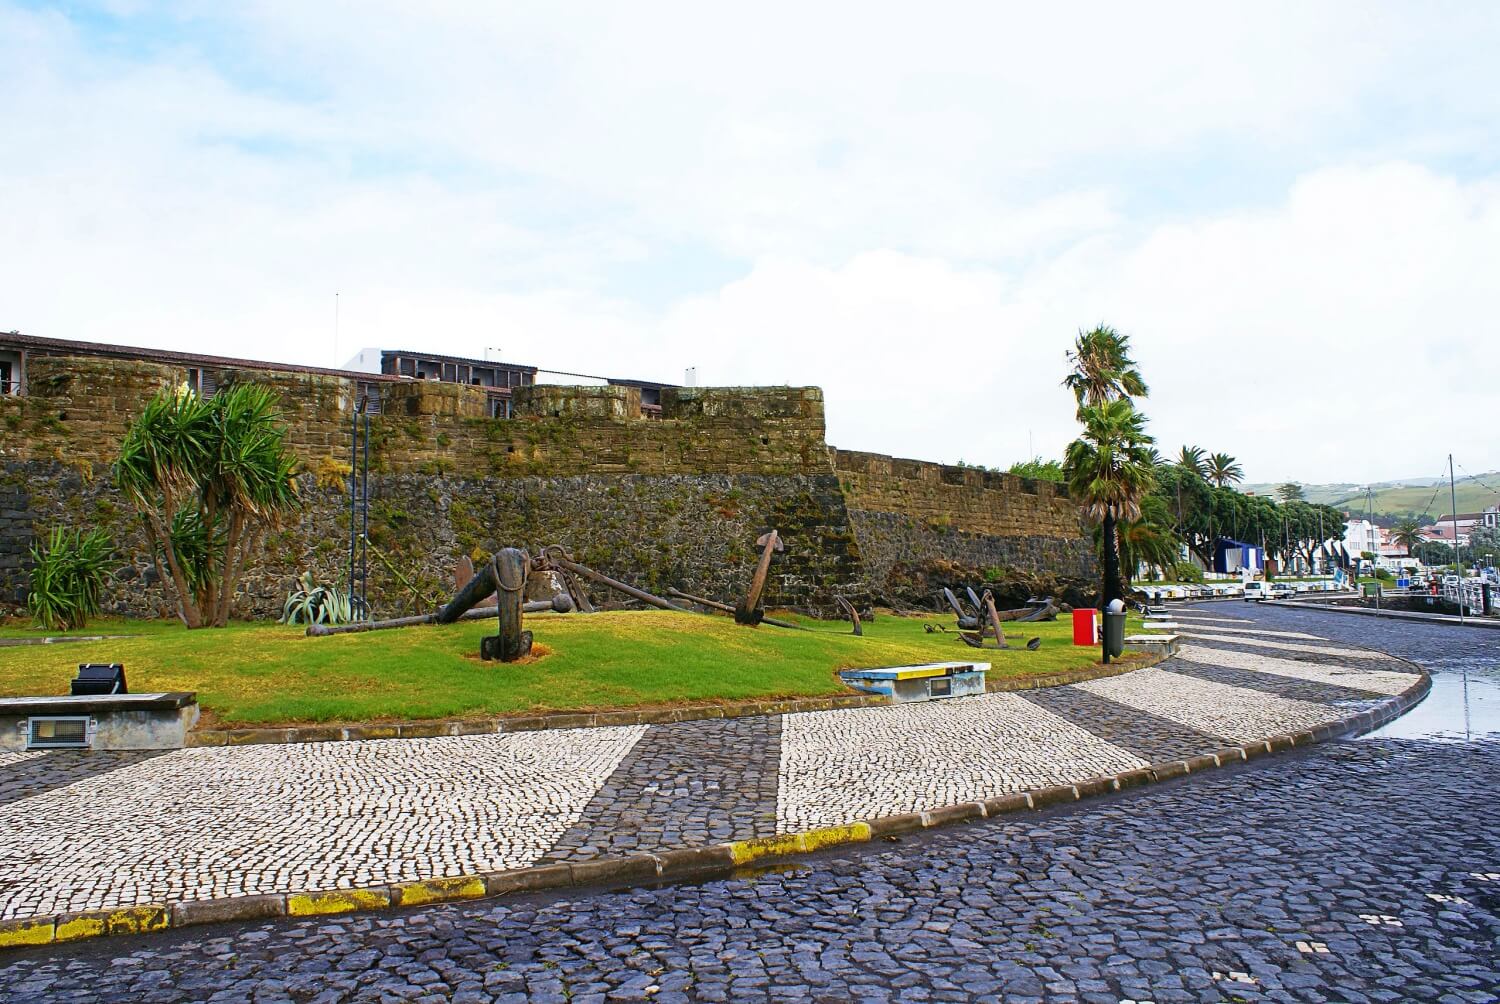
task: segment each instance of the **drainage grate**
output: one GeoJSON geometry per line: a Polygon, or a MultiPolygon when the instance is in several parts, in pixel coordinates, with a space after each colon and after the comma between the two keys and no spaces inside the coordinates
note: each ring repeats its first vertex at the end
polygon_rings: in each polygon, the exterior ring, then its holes
{"type": "Polygon", "coordinates": [[[27,728],[28,739],[26,748],[87,748],[91,746],[93,735],[93,723],[89,717],[33,717],[28,719],[27,728]]]}

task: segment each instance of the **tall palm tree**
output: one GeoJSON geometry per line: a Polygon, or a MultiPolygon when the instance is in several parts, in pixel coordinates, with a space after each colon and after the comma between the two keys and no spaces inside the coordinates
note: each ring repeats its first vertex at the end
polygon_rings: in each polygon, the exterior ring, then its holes
{"type": "Polygon", "coordinates": [[[1207,471],[1206,453],[1201,447],[1184,445],[1180,450],[1177,462],[1180,466],[1202,478],[1206,477],[1207,471]]]}
{"type": "Polygon", "coordinates": [[[1154,471],[1149,454],[1152,441],[1144,430],[1144,418],[1128,399],[1114,399],[1082,407],[1080,414],[1084,434],[1066,448],[1064,470],[1070,495],[1100,524],[1103,574],[1103,601],[1122,599],[1117,528],[1120,521],[1139,519],[1142,499],[1154,484],[1154,471]]]}
{"type": "Polygon", "coordinates": [[[1101,325],[1087,332],[1080,331],[1073,347],[1067,354],[1074,369],[1064,378],[1063,385],[1074,393],[1081,414],[1084,407],[1098,405],[1110,400],[1147,396],[1148,389],[1135,362],[1130,356],[1129,338],[1109,326],[1101,325]]]}
{"type": "Polygon", "coordinates": [[[1421,531],[1421,522],[1414,518],[1408,517],[1398,521],[1392,529],[1391,538],[1397,544],[1406,548],[1409,554],[1413,553],[1415,548],[1426,538],[1421,531]]]}
{"type": "Polygon", "coordinates": [[[1219,487],[1223,488],[1243,481],[1244,477],[1242,468],[1233,457],[1225,453],[1214,453],[1207,459],[1207,477],[1219,487]]]}

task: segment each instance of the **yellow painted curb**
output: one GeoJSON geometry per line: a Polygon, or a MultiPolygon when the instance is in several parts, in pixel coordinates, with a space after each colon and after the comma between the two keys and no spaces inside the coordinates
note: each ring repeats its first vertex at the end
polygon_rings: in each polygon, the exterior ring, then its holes
{"type": "Polygon", "coordinates": [[[825,847],[856,842],[868,842],[871,838],[872,832],[869,823],[860,822],[853,824],[823,828],[797,833],[733,842],[728,845],[734,864],[741,865],[760,858],[783,856],[814,851],[825,847]]]}
{"type": "Polygon", "coordinates": [[[101,936],[108,932],[103,914],[89,914],[57,922],[55,940],[59,942],[70,941],[101,936]]]}
{"type": "Polygon", "coordinates": [[[432,879],[392,885],[393,898],[398,905],[404,906],[421,905],[430,903],[481,898],[486,895],[486,884],[483,878],[476,876],[460,876],[462,877],[432,879]]]}
{"type": "Polygon", "coordinates": [[[146,905],[103,911],[102,915],[107,933],[111,935],[134,934],[163,930],[169,926],[169,916],[167,908],[163,906],[146,905]]]}
{"type": "Polygon", "coordinates": [[[390,907],[391,901],[389,894],[375,890],[340,890],[314,893],[292,894],[287,897],[287,915],[292,916],[308,916],[351,912],[359,910],[390,907]]]}
{"type": "Polygon", "coordinates": [[[45,920],[23,920],[0,922],[0,947],[17,947],[48,944],[53,941],[55,934],[55,925],[53,920],[49,918],[45,920]]]}
{"type": "Polygon", "coordinates": [[[829,846],[858,842],[867,842],[871,839],[872,831],[869,823],[859,822],[851,824],[811,830],[802,834],[804,850],[810,852],[829,846]]]}

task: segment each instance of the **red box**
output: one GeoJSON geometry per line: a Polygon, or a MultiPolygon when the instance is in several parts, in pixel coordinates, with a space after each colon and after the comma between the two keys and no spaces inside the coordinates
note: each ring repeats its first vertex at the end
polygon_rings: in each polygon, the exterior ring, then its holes
{"type": "Polygon", "coordinates": [[[1072,612],[1073,624],[1073,643],[1077,646],[1091,646],[1097,644],[1096,619],[1098,611],[1093,608],[1076,609],[1072,612]]]}

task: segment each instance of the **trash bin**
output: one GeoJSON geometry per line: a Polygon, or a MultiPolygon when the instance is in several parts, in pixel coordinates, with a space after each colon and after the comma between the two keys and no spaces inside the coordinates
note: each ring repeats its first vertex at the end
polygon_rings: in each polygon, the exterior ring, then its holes
{"type": "Polygon", "coordinates": [[[1096,609],[1091,608],[1077,609],[1072,611],[1073,631],[1073,642],[1075,646],[1093,646],[1097,639],[1096,609]]]}
{"type": "Polygon", "coordinates": [[[1122,654],[1126,617],[1123,601],[1112,600],[1104,614],[1104,651],[1106,658],[1118,657],[1122,654]]]}

